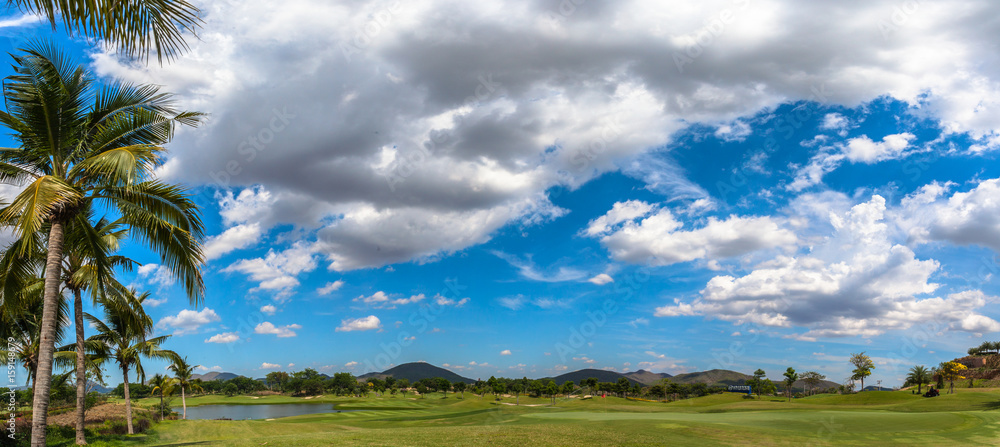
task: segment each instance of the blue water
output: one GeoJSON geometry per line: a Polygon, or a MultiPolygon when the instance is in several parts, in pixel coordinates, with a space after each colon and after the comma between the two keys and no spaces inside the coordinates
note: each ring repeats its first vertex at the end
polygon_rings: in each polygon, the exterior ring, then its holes
{"type": "MultiPolygon", "coordinates": [[[[207,405],[187,408],[187,419],[214,419],[227,418],[235,420],[279,418],[309,414],[347,412],[363,410],[338,410],[332,403],[304,403],[302,404],[265,404],[243,405],[207,405]]],[[[183,410],[180,406],[171,409],[179,415],[183,415],[183,410]]]]}

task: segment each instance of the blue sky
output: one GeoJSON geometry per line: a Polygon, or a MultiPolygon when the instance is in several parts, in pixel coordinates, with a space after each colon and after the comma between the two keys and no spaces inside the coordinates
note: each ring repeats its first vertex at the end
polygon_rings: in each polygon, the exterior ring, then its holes
{"type": "MultiPolygon", "coordinates": [[[[680,373],[716,368],[779,375],[787,366],[824,373],[838,383],[849,377],[848,355],[864,350],[877,361],[873,381],[898,386],[910,366],[951,360],[1000,331],[995,255],[1000,246],[996,65],[989,51],[989,3],[969,2],[964,9],[926,1],[917,5],[756,2],[708,2],[689,11],[661,11],[656,4],[588,2],[569,12],[544,2],[507,2],[505,11],[428,1],[401,6],[385,3],[319,5],[299,0],[282,7],[249,1],[240,16],[266,18],[259,29],[233,17],[226,2],[206,7],[206,26],[189,54],[164,67],[122,61],[106,50],[59,36],[57,40],[101,76],[162,84],[186,106],[213,114],[207,126],[180,132],[159,175],[194,188],[208,228],[205,304],[194,309],[151,253],[131,244],[124,251],[147,265],[124,280],[154,293],[149,311],[171,347],[207,369],[261,377],[271,370],[372,371],[411,361],[426,361],[474,379],[493,375],[543,377],[583,368],[680,373]],[[818,15],[859,17],[849,24],[817,19],[818,15]]],[[[29,35],[50,36],[48,27],[16,22],[0,30],[10,32],[5,52],[29,35]]]]}

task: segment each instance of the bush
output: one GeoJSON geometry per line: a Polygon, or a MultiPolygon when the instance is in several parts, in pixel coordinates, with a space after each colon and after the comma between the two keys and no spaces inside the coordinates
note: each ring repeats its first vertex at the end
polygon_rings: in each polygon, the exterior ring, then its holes
{"type": "MultiPolygon", "coordinates": [[[[128,434],[127,424],[124,419],[114,419],[110,420],[105,420],[103,426],[97,429],[99,434],[106,435],[124,435],[128,434]]],[[[152,425],[152,421],[147,417],[143,415],[133,417],[133,429],[136,434],[143,433],[149,429],[152,425]]]]}

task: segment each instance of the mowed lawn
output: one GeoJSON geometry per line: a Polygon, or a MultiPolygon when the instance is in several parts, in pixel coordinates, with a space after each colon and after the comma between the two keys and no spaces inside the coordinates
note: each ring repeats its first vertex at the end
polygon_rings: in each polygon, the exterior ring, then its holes
{"type": "Polygon", "coordinates": [[[745,400],[738,394],[716,395],[670,403],[636,402],[617,398],[561,399],[552,407],[548,399],[520,398],[520,406],[506,405],[514,402],[513,397],[497,404],[489,397],[432,394],[423,398],[401,397],[354,399],[326,397],[308,400],[280,396],[252,399],[245,397],[224,398],[211,396],[189,399],[189,404],[228,403],[333,402],[343,409],[363,409],[368,411],[310,415],[262,421],[166,421],[150,432],[112,445],[189,445],[270,446],[293,445],[406,446],[481,445],[506,446],[548,445],[559,446],[592,445],[772,445],[776,446],[845,445],[997,445],[1000,441],[1000,392],[993,390],[964,390],[957,394],[928,399],[905,392],[868,392],[851,395],[822,395],[788,401],[777,398],[745,400]]]}

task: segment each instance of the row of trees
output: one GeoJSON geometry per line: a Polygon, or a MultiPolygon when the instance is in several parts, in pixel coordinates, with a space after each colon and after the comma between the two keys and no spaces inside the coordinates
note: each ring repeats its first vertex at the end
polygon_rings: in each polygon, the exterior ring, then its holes
{"type": "Polygon", "coordinates": [[[977,347],[973,347],[968,350],[968,354],[972,356],[979,356],[996,355],[1000,354],[1000,342],[990,342],[986,341],[977,347]]]}
{"type": "MultiPolygon", "coordinates": [[[[13,56],[15,74],[5,79],[3,91],[7,111],[0,112],[0,123],[11,131],[17,147],[0,149],[0,182],[24,189],[14,197],[1,198],[7,205],[0,209],[0,222],[15,238],[0,258],[0,332],[18,343],[14,356],[25,366],[32,389],[32,446],[44,446],[54,366],[64,365],[75,368],[77,387],[77,444],[86,444],[83,428],[87,375],[98,375],[104,362],[114,362],[123,375],[125,396],[130,372],[145,377],[140,358],[178,359],[176,354],[161,348],[167,337],[152,337],[153,323],[142,307],[149,294],[127,289],[115,280],[116,273],[129,271],[139,264],[116,254],[122,241],[130,237],[160,255],[161,262],[179,279],[194,304],[199,304],[205,293],[201,274],[203,227],[198,209],[182,187],[161,182],[154,175],[177,125],[198,125],[203,115],[174,109],[172,97],[153,86],[115,82],[99,85],[96,78],[48,43],[32,43],[13,56]],[[71,299],[75,344],[56,348],[71,320],[67,295],[71,299]],[[101,318],[83,312],[84,294],[89,297],[101,318]],[[84,320],[90,321],[97,333],[87,339],[84,320]]],[[[69,25],[91,24],[83,30],[119,42],[134,42],[141,51],[156,25],[174,26],[175,13],[196,11],[185,2],[164,1],[149,10],[150,2],[86,2],[64,9],[53,2],[17,1],[17,5],[38,10],[52,19],[61,12],[69,25]],[[159,14],[165,6],[171,10],[162,16],[142,18],[145,13],[159,14]],[[107,8],[107,15],[99,15],[90,8],[107,8]],[[86,22],[73,20],[84,12],[86,22]]],[[[175,39],[160,33],[167,47],[175,39]]]]}
{"type": "Polygon", "coordinates": [[[910,386],[914,385],[918,386],[918,393],[922,393],[922,386],[926,384],[936,383],[938,389],[943,388],[946,380],[950,385],[950,393],[954,393],[954,381],[964,379],[962,372],[968,368],[964,364],[952,361],[948,362],[944,362],[935,367],[929,369],[921,365],[914,366],[909,371],[904,386],[910,386]]]}

